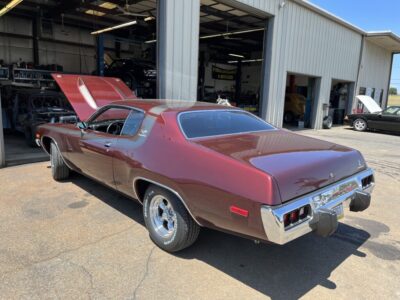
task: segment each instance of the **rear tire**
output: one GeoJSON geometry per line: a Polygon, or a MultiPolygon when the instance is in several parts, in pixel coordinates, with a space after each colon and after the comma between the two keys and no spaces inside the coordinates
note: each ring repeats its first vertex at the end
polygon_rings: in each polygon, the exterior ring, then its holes
{"type": "Polygon", "coordinates": [[[65,163],[56,145],[54,142],[51,142],[50,149],[50,156],[51,166],[52,176],[54,180],[59,181],[67,179],[69,177],[70,171],[66,164],[65,163]]]}
{"type": "Polygon", "coordinates": [[[324,116],[323,123],[323,128],[326,129],[331,129],[333,124],[333,121],[331,117],[330,116],[326,116],[325,118],[324,116]]]}
{"type": "Polygon", "coordinates": [[[288,124],[292,124],[294,122],[295,118],[293,113],[289,111],[288,111],[284,113],[284,123],[288,124]]]}
{"type": "Polygon", "coordinates": [[[181,201],[172,193],[162,188],[155,185],[150,185],[146,191],[143,204],[143,212],[145,224],[149,232],[150,237],[155,244],[162,249],[168,252],[176,252],[184,249],[192,245],[198,237],[200,229],[199,225],[195,222],[181,201]]]}
{"type": "Polygon", "coordinates": [[[363,118],[359,118],[357,119],[353,122],[353,126],[354,130],[362,132],[362,131],[366,131],[367,129],[367,124],[366,120],[362,119],[363,118]]]}

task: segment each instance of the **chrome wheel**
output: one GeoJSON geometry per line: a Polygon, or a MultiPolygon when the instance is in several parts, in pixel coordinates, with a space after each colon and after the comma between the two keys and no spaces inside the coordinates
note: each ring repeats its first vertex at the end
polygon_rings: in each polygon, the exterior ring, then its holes
{"type": "Polygon", "coordinates": [[[365,130],[367,126],[366,122],[362,119],[359,119],[355,120],[353,125],[354,127],[357,131],[363,131],[365,130]]]}
{"type": "Polygon", "coordinates": [[[164,238],[168,238],[173,235],[176,230],[177,225],[177,221],[176,214],[173,208],[168,200],[164,197],[160,195],[156,195],[151,201],[149,208],[149,214],[152,226],[153,226],[154,230],[160,237],[164,238]]]}

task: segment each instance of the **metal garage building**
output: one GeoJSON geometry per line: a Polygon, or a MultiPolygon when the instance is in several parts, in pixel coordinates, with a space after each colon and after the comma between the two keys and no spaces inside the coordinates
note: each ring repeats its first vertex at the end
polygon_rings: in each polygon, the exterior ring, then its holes
{"type": "MultiPolygon", "coordinates": [[[[400,52],[400,37],[390,32],[366,32],[335,16],[305,1],[298,0],[150,0],[148,1],[130,1],[134,5],[146,2],[156,10],[157,30],[157,93],[159,98],[198,100],[199,39],[201,39],[202,21],[206,12],[220,10],[213,18],[225,16],[230,12],[236,12],[237,16],[247,14],[263,20],[264,42],[258,61],[261,61],[260,106],[260,117],[277,126],[282,126],[285,114],[285,95],[297,81],[303,81],[311,90],[310,122],[308,127],[318,129],[322,127],[322,120],[328,113],[327,107],[334,85],[346,85],[349,100],[345,103],[347,113],[355,108],[354,98],[355,94],[369,94],[382,105],[386,107],[393,53],[400,52]]],[[[6,15],[0,18],[0,58],[5,57],[16,60],[21,57],[27,60],[35,61],[52,55],[60,61],[68,61],[70,65],[67,72],[88,73],[96,64],[94,53],[97,41],[90,35],[90,31],[70,29],[68,36],[61,34],[65,25],[54,27],[53,39],[43,38],[38,42],[35,30],[35,18],[24,19],[6,15]],[[85,61],[83,70],[82,63],[74,65],[78,61],[85,61]]],[[[4,165],[4,141],[0,132],[0,165],[4,165]]],[[[104,47],[113,48],[118,46],[106,42],[104,47]]],[[[96,1],[88,1],[93,9],[96,1]]],[[[9,1],[2,0],[0,4],[5,4],[9,1]]],[[[114,3],[119,1],[108,1],[114,3]]]]}

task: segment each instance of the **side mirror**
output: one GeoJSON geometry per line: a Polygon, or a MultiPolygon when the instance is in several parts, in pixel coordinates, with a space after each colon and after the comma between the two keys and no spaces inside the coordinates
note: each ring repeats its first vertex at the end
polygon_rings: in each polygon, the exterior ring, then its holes
{"type": "Polygon", "coordinates": [[[83,122],[78,122],[77,125],[78,128],[82,130],[86,130],[88,128],[87,123],[83,122]]]}

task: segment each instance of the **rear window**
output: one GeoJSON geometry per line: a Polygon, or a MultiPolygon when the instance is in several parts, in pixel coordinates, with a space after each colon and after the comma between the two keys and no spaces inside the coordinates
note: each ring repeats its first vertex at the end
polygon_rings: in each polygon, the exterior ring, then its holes
{"type": "Polygon", "coordinates": [[[192,138],[209,137],[223,135],[270,130],[274,129],[274,127],[249,113],[243,111],[229,110],[220,110],[210,111],[204,110],[206,111],[194,111],[181,113],[178,118],[183,132],[187,138],[192,138]]]}

